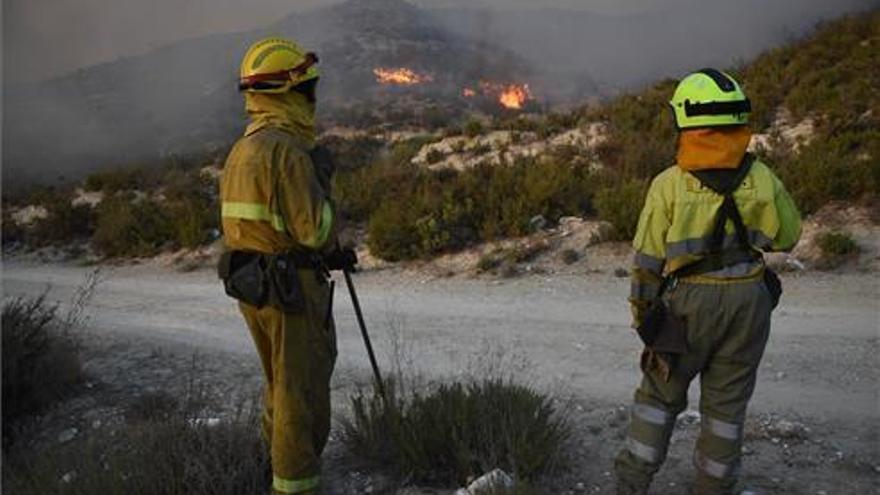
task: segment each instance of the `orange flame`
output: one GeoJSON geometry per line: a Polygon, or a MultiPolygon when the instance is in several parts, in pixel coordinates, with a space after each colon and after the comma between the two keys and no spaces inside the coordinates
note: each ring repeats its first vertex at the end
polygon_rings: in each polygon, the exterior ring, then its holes
{"type": "Polygon", "coordinates": [[[462,95],[466,98],[470,98],[475,96],[477,92],[473,89],[468,87],[464,87],[466,88],[463,88],[462,95]]]}
{"type": "Polygon", "coordinates": [[[510,109],[522,109],[526,102],[534,98],[528,84],[506,83],[498,83],[487,81],[480,81],[479,85],[481,91],[484,95],[496,98],[499,103],[505,108],[510,109]]]}
{"type": "Polygon", "coordinates": [[[381,84],[390,85],[396,85],[409,86],[433,81],[433,78],[427,74],[420,74],[408,68],[403,67],[397,68],[384,68],[378,67],[373,69],[377,82],[381,84]]]}
{"type": "Polygon", "coordinates": [[[506,86],[499,96],[499,101],[504,108],[513,109],[521,109],[527,100],[531,99],[532,97],[528,84],[516,85],[518,84],[511,84],[506,86]]]}

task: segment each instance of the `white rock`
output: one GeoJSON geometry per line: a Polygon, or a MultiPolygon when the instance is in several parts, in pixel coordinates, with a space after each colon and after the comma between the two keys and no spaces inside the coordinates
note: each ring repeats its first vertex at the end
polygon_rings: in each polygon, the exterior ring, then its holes
{"type": "Polygon", "coordinates": [[[78,187],[75,191],[75,195],[71,202],[71,206],[77,206],[86,205],[93,208],[100,204],[103,199],[104,194],[100,191],[96,191],[88,192],[78,187]]]}
{"type": "Polygon", "coordinates": [[[221,419],[219,418],[193,418],[188,421],[188,424],[192,427],[214,427],[220,425],[221,419]]]}
{"type": "Polygon", "coordinates": [[[75,480],[77,476],[77,471],[73,470],[66,473],[62,476],[61,475],[60,481],[63,483],[68,484],[75,480]]]}
{"type": "Polygon", "coordinates": [[[40,219],[44,219],[48,217],[48,210],[41,205],[29,205],[11,212],[11,216],[14,222],[18,225],[29,225],[40,219]]]}
{"type": "Polygon", "coordinates": [[[78,429],[74,427],[65,430],[60,433],[58,437],[58,442],[62,443],[66,443],[71,441],[76,437],[78,433],[78,429]]]}
{"type": "Polygon", "coordinates": [[[496,493],[499,489],[509,489],[514,487],[515,481],[511,476],[501,469],[495,469],[478,478],[468,485],[466,492],[469,495],[487,495],[492,493],[496,493]]]}

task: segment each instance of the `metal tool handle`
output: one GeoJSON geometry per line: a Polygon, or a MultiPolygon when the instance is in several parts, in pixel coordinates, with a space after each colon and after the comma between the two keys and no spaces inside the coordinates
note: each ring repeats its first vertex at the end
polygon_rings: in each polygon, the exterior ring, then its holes
{"type": "Polygon", "coordinates": [[[354,308],[360,329],[368,354],[374,377],[378,391],[383,400],[387,400],[385,392],[384,383],[381,376],[363,316],[358,297],[353,284],[349,269],[343,269],[344,276],[354,308]]]}

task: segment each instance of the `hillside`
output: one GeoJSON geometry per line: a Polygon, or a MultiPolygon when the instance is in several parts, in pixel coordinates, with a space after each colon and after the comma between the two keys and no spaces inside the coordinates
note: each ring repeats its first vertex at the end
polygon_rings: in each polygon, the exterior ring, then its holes
{"type": "MultiPolygon", "coordinates": [[[[676,82],[667,79],[641,91],[620,96],[601,106],[588,106],[572,112],[484,117],[438,131],[331,128],[321,136],[321,143],[334,151],[343,167],[336,180],[335,195],[355,239],[366,244],[372,257],[392,261],[454,258],[451,271],[474,270],[493,271],[505,263],[531,263],[538,259],[564,257],[573,263],[604,241],[630,239],[649,179],[674,161],[675,132],[666,104],[676,82]]],[[[827,23],[799,42],[763,53],[749,64],[734,68],[755,104],[753,149],[776,169],[805,215],[811,215],[804,241],[795,254],[812,266],[829,266],[854,260],[841,254],[863,251],[861,266],[873,267],[878,249],[878,188],[880,181],[880,97],[873,88],[880,87],[880,10],[827,23]],[[821,248],[826,233],[838,240],[821,248]]],[[[4,209],[4,242],[36,240],[43,244],[69,241],[70,237],[91,237],[93,249],[106,256],[150,255],[174,247],[196,247],[209,244],[217,235],[215,183],[223,153],[188,163],[173,163],[91,175],[80,192],[58,191],[23,200],[4,209]],[[78,208],[69,208],[74,197],[78,208]]]]}
{"type": "MultiPolygon", "coordinates": [[[[369,113],[377,108],[404,121],[420,108],[449,94],[460,95],[462,85],[484,79],[502,82],[528,77],[528,72],[513,54],[500,48],[465,40],[436,24],[428,14],[402,0],[350,0],[342,4],[290,16],[265,29],[253,32],[216,35],[173,44],[140,56],[88,68],[41,84],[4,87],[5,119],[17,123],[3,128],[5,185],[9,187],[33,181],[50,184],[60,177],[79,178],[87,171],[136,162],[148,163],[169,155],[217,150],[231,140],[244,126],[241,98],[235,90],[239,59],[250,42],[266,35],[292,35],[322,58],[321,121],[330,124],[336,121],[376,122],[369,113]],[[407,64],[435,79],[429,91],[403,91],[377,83],[373,69],[387,65],[398,67],[407,64]]],[[[453,103],[465,108],[468,103],[455,98],[453,103]]]]}

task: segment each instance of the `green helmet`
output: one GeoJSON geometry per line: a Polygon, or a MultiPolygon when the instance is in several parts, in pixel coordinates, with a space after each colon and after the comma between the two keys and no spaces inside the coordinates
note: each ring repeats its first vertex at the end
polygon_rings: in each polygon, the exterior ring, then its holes
{"type": "Polygon", "coordinates": [[[737,82],[729,75],[715,69],[707,68],[690,74],[679,83],[670,102],[674,115],[677,127],[681,129],[700,127],[743,125],[748,123],[748,115],[751,110],[750,102],[737,82]]]}

